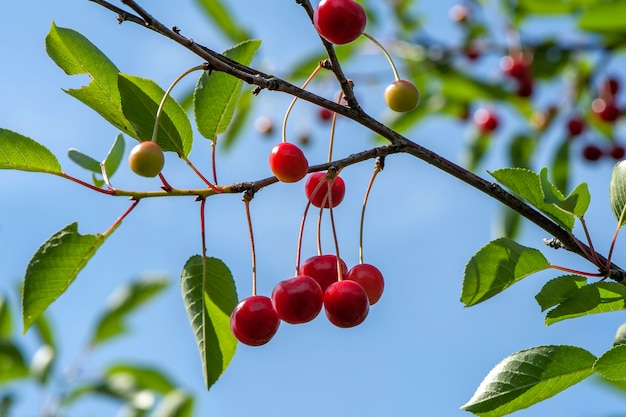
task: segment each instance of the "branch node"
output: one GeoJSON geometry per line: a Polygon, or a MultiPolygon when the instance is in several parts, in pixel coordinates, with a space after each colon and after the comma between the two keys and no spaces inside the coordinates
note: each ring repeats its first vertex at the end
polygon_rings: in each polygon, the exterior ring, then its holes
{"type": "Polygon", "coordinates": [[[545,238],[543,240],[544,244],[554,249],[566,249],[567,247],[558,239],[554,237],[549,239],[545,238]]]}

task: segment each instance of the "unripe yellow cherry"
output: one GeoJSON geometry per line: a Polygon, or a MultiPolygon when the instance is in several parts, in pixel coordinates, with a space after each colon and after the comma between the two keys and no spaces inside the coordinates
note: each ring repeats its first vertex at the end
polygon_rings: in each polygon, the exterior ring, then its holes
{"type": "Polygon", "coordinates": [[[389,108],[397,112],[407,112],[416,108],[419,102],[420,96],[419,90],[417,88],[413,83],[407,80],[397,80],[389,85],[386,89],[384,93],[385,100],[389,108]]]}
{"type": "Polygon", "coordinates": [[[148,177],[155,177],[160,173],[164,165],[164,154],[160,146],[154,142],[150,141],[145,141],[138,144],[132,149],[128,158],[129,165],[132,171],[141,176],[148,177]]]}

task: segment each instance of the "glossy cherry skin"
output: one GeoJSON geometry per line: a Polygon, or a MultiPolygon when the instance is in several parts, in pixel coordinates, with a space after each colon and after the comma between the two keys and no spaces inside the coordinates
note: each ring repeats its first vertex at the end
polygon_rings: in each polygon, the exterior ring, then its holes
{"type": "Polygon", "coordinates": [[[250,346],[257,346],[264,345],[272,339],[279,327],[280,321],[273,307],[271,299],[265,296],[255,295],[241,300],[232,313],[230,319],[230,324],[231,330],[234,335],[240,342],[250,346]]]}
{"type": "Polygon", "coordinates": [[[476,111],[473,116],[474,122],[478,128],[481,132],[486,133],[492,132],[498,128],[499,121],[495,113],[487,109],[481,108],[476,111]]]}
{"type": "MultiPolygon", "coordinates": [[[[301,264],[298,273],[300,275],[304,275],[312,277],[320,286],[323,292],[332,284],[339,280],[337,269],[337,258],[335,255],[327,254],[310,257],[301,264]]],[[[344,261],[340,260],[342,279],[346,277],[348,269],[344,261]]]]}
{"type": "Polygon", "coordinates": [[[367,294],[370,305],[374,305],[381,297],[384,289],[384,279],[380,270],[373,265],[364,263],[362,264],[358,264],[352,267],[348,272],[345,279],[354,281],[360,284],[367,294]]]}
{"type": "Polygon", "coordinates": [[[272,148],[269,158],[269,162],[270,168],[275,176],[282,182],[291,183],[299,181],[306,176],[308,169],[308,162],[302,150],[297,145],[287,142],[281,142],[272,148]]]}
{"type": "Polygon", "coordinates": [[[132,171],[141,176],[148,177],[155,177],[160,173],[164,165],[164,154],[160,146],[154,142],[150,141],[144,141],[133,147],[128,158],[128,164],[132,171]]]}
{"type": "MultiPolygon", "coordinates": [[[[325,172],[315,172],[309,176],[305,184],[305,194],[307,199],[311,200],[311,204],[318,207],[330,208],[330,198],[327,197],[329,187],[325,172]],[[322,183],[316,191],[317,186],[321,181],[322,183]]],[[[340,204],[342,202],[345,195],[345,182],[341,177],[336,176],[332,184],[331,192],[332,204],[333,208],[340,204]]]]}
{"type": "Polygon", "coordinates": [[[407,112],[416,108],[419,102],[420,94],[416,86],[411,82],[407,80],[397,80],[386,87],[384,94],[385,101],[390,109],[397,112],[407,112]]]}
{"type": "Polygon", "coordinates": [[[321,288],[317,281],[310,276],[302,275],[279,282],[274,289],[272,293],[272,302],[274,309],[281,320],[291,324],[299,324],[308,322],[314,319],[320,313],[323,303],[323,293],[321,288]]]}
{"type": "Polygon", "coordinates": [[[313,20],[315,28],[320,35],[328,41],[334,44],[346,44],[351,42],[358,38],[364,31],[366,24],[366,14],[362,6],[353,0],[321,0],[314,11],[313,20]]]}
{"type": "Polygon", "coordinates": [[[344,328],[354,327],[362,323],[368,315],[369,309],[369,303],[367,294],[361,285],[354,281],[348,280],[344,280],[335,283],[328,287],[324,294],[324,306],[326,315],[330,322],[339,327],[344,328]]]}

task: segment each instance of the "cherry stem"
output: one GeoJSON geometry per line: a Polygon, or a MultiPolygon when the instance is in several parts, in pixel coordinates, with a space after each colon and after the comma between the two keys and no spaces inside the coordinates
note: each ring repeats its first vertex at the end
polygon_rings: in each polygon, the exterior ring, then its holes
{"type": "Polygon", "coordinates": [[[376,160],[375,167],[367,187],[362,207],[360,223],[359,242],[359,263],[362,264],[363,262],[363,240],[364,220],[367,202],[368,202],[369,195],[375,179],[379,172],[383,170],[384,161],[380,158],[376,160]]]}
{"type": "Polygon", "coordinates": [[[311,205],[311,199],[307,203],[303,214],[299,231],[297,246],[296,263],[296,269],[295,276],[299,275],[300,264],[301,256],[301,251],[303,238],[304,228],[308,212],[311,205]]]}
{"type": "Polygon", "coordinates": [[[400,80],[399,74],[393,60],[385,48],[372,36],[365,32],[363,32],[364,37],[365,36],[373,42],[382,52],[387,59],[393,71],[395,80],[398,81],[400,80]]]}
{"type": "Polygon", "coordinates": [[[548,266],[553,269],[559,270],[564,272],[573,273],[573,274],[586,276],[593,277],[604,277],[604,274],[599,273],[595,273],[585,272],[577,270],[559,266],[550,264],[552,265],[548,266]]]}
{"type": "MultiPolygon", "coordinates": [[[[289,106],[286,112],[283,120],[282,129],[282,142],[287,142],[286,127],[289,116],[295,104],[299,97],[294,97],[289,106]]],[[[305,89],[312,80],[318,73],[323,67],[321,61],[303,84],[301,89],[305,89]]]]}
{"type": "MultiPolygon", "coordinates": [[[[335,130],[336,126],[337,114],[335,111],[333,114],[330,131],[329,147],[328,156],[328,162],[332,162],[332,156],[334,144],[335,130]]],[[[341,92],[337,100],[337,103],[340,103],[344,96],[343,92],[341,92]]]]}
{"type": "Polygon", "coordinates": [[[594,264],[599,267],[603,266],[595,250],[585,221],[582,215],[579,219],[583,228],[587,241],[589,245],[589,250],[591,254],[592,259],[591,259],[594,264]]]}
{"type": "Polygon", "coordinates": [[[250,211],[250,201],[252,200],[253,196],[250,192],[245,192],[242,199],[244,203],[249,232],[251,249],[252,265],[252,295],[255,296],[257,295],[257,285],[256,262],[256,254],[253,231],[252,222],[250,211]]]}
{"type": "Polygon", "coordinates": [[[102,234],[105,238],[107,237],[121,224],[125,217],[129,215],[138,204],[140,200],[139,199],[135,199],[131,205],[120,215],[110,227],[104,232],[102,234]]]}
{"type": "Polygon", "coordinates": [[[619,232],[620,231],[622,226],[618,224],[614,233],[610,247],[608,254],[606,263],[605,268],[608,272],[610,270],[612,255],[617,239],[619,232]]]}
{"type": "Polygon", "coordinates": [[[156,143],[160,118],[166,101],[175,85],[187,75],[195,71],[204,69],[206,65],[200,65],[189,69],[184,72],[176,78],[166,91],[158,107],[155,119],[155,123],[152,136],[151,141],[156,143]]]}
{"type": "Polygon", "coordinates": [[[211,142],[212,171],[213,177],[213,183],[218,184],[217,176],[216,161],[216,142],[215,140],[211,142]]]}
{"type": "MultiPolygon", "coordinates": [[[[325,203],[325,199],[324,202],[320,208],[319,209],[318,217],[317,222],[317,251],[320,256],[323,254],[322,248],[321,235],[321,227],[323,215],[323,204],[325,203]]],[[[324,182],[319,182],[322,183],[324,182]]]]}
{"type": "MultiPolygon", "coordinates": [[[[341,265],[341,259],[340,257],[339,244],[335,224],[333,210],[332,191],[331,191],[333,183],[334,183],[335,177],[326,179],[328,186],[328,191],[327,196],[329,204],[329,215],[332,233],[334,243],[335,247],[336,257],[336,265],[337,269],[338,281],[342,281],[343,277],[341,265]]],[[[324,206],[324,204],[321,205],[324,206]]]]}

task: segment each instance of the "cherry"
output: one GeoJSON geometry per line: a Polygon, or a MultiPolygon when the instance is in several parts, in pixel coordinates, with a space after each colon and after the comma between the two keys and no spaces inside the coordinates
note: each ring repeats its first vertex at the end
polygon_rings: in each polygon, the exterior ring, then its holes
{"type": "Polygon", "coordinates": [[[575,116],[568,120],[567,125],[567,129],[570,136],[570,137],[574,137],[580,135],[583,131],[585,128],[585,123],[583,119],[577,116],[575,116]]]}
{"type": "Polygon", "coordinates": [[[419,90],[417,88],[413,83],[407,80],[398,80],[388,85],[384,93],[385,100],[389,108],[397,112],[407,112],[416,108],[419,102],[420,96],[419,90]]]}
{"type": "MultiPolygon", "coordinates": [[[[325,255],[319,255],[308,258],[302,263],[298,271],[298,275],[304,275],[312,277],[320,286],[323,292],[332,284],[338,281],[339,279],[337,268],[337,255],[327,254],[325,255]]],[[[348,268],[343,260],[340,260],[341,270],[341,277],[342,279],[346,277],[348,272],[348,268]]]]}
{"type": "Polygon", "coordinates": [[[280,325],[280,321],[272,305],[272,300],[266,296],[255,295],[244,299],[236,306],[230,317],[230,327],[234,335],[240,342],[250,346],[259,346],[265,344],[270,341],[277,331],[280,325]]]}
{"type": "Polygon", "coordinates": [[[160,146],[154,142],[150,141],[145,141],[134,146],[129,155],[128,160],[129,165],[132,171],[141,176],[148,177],[155,177],[160,173],[164,165],[164,154],[160,146]]]}
{"type": "Polygon", "coordinates": [[[597,98],[592,101],[591,107],[594,113],[601,119],[607,122],[612,122],[618,119],[622,111],[616,106],[612,100],[607,100],[603,98],[597,98]]]}
{"type": "Polygon", "coordinates": [[[297,146],[288,142],[281,142],[272,148],[269,158],[269,162],[270,168],[276,177],[282,182],[291,183],[299,181],[306,176],[308,169],[308,162],[302,150],[297,146]]]}
{"type": "Polygon", "coordinates": [[[582,153],[584,158],[589,161],[596,161],[600,159],[602,157],[603,153],[601,149],[597,146],[592,144],[587,144],[583,149],[582,153]]]}
{"type": "Polygon", "coordinates": [[[333,115],[334,112],[326,108],[322,107],[321,106],[318,113],[320,120],[324,121],[328,121],[332,119],[333,115]]]}
{"type": "MultiPolygon", "coordinates": [[[[311,204],[318,207],[330,208],[330,202],[327,196],[329,189],[328,182],[325,172],[315,172],[309,176],[305,184],[305,194],[307,199],[311,200],[311,204]],[[316,191],[317,186],[321,183],[323,184],[316,191]]],[[[336,176],[332,184],[331,193],[332,191],[332,202],[334,208],[341,203],[345,195],[345,183],[341,177],[336,176]]]]}
{"type": "Polygon", "coordinates": [[[618,80],[612,77],[610,77],[605,80],[602,87],[602,91],[603,91],[610,96],[614,96],[619,91],[620,85],[618,80]]]}
{"type": "Polygon", "coordinates": [[[514,56],[508,55],[501,58],[499,63],[500,67],[505,74],[513,78],[520,80],[525,78],[529,78],[530,65],[527,59],[525,59],[520,53],[518,56],[514,56]]]}
{"type": "Polygon", "coordinates": [[[328,287],[324,294],[323,301],[326,314],[330,322],[339,327],[343,328],[347,328],[356,326],[363,322],[367,316],[369,311],[369,303],[367,294],[361,285],[355,281],[347,280],[343,280],[334,283],[328,287]]]}
{"type": "Polygon", "coordinates": [[[623,145],[616,143],[615,142],[609,151],[609,157],[610,155],[613,159],[618,160],[624,159],[626,155],[626,149],[623,145]]]}
{"type": "Polygon", "coordinates": [[[519,78],[516,92],[518,96],[525,98],[527,98],[531,96],[533,92],[534,88],[533,82],[532,81],[529,77],[525,77],[525,78],[520,79],[519,78]]]}
{"type": "Polygon", "coordinates": [[[368,297],[370,305],[374,305],[381,297],[384,289],[384,279],[382,274],[378,268],[370,264],[361,263],[363,264],[358,264],[352,267],[348,272],[345,279],[357,282],[363,287],[368,297]]]}
{"type": "Polygon", "coordinates": [[[313,17],[314,26],[319,34],[328,41],[334,44],[346,44],[351,42],[358,38],[364,31],[366,24],[366,14],[362,6],[353,0],[321,0],[315,10],[313,17]]]}
{"type": "Polygon", "coordinates": [[[321,310],[323,302],[323,293],[321,288],[317,281],[310,276],[302,275],[278,283],[272,293],[272,304],[279,318],[287,323],[294,324],[306,323],[314,319],[318,315],[321,310]]]}
{"type": "Polygon", "coordinates": [[[499,122],[497,115],[492,111],[484,108],[480,108],[474,113],[473,118],[474,123],[475,123],[480,131],[484,133],[492,132],[498,128],[499,122]]]}

